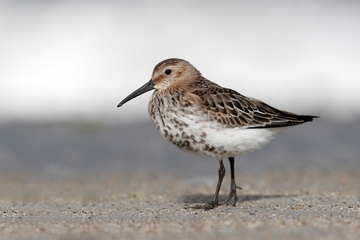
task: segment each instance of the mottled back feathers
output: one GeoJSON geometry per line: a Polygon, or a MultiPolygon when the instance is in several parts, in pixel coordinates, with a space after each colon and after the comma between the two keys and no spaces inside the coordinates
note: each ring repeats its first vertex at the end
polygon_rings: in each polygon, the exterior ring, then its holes
{"type": "Polygon", "coordinates": [[[317,116],[311,116],[299,115],[274,108],[261,101],[247,97],[231,89],[223,88],[202,77],[193,85],[197,87],[191,92],[200,98],[200,101],[207,114],[220,123],[228,127],[260,128],[284,127],[303,123],[311,120],[317,116]]]}

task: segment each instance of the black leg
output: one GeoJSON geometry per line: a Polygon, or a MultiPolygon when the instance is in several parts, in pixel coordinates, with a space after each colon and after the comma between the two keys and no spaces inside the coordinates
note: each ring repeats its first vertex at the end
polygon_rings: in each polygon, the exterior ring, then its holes
{"type": "Polygon", "coordinates": [[[235,206],[237,202],[237,189],[242,189],[236,185],[235,180],[235,179],[234,160],[235,162],[234,157],[229,157],[230,166],[231,174],[231,183],[229,195],[227,197],[223,202],[217,204],[222,205],[228,203],[234,195],[234,201],[233,206],[235,206]]]}
{"type": "Polygon", "coordinates": [[[226,170],[223,164],[223,161],[221,160],[219,160],[220,166],[218,172],[218,180],[216,189],[212,202],[205,207],[206,210],[212,209],[217,206],[219,205],[218,199],[219,195],[219,193],[224,176],[225,176],[226,170]]]}

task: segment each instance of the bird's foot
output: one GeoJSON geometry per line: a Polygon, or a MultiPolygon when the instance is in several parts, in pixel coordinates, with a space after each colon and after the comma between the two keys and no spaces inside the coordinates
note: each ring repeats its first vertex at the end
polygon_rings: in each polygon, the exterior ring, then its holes
{"type": "Polygon", "coordinates": [[[237,186],[234,180],[233,182],[232,180],[231,184],[230,191],[228,195],[225,200],[219,203],[218,204],[218,205],[222,205],[226,204],[230,201],[232,197],[234,197],[234,201],[232,205],[232,206],[236,206],[236,204],[238,200],[237,193],[237,189],[241,189],[240,190],[243,188],[237,186]]]}
{"type": "Polygon", "coordinates": [[[211,202],[206,204],[200,204],[190,207],[193,209],[197,209],[210,210],[214,208],[219,205],[219,203],[214,201],[211,202]]]}

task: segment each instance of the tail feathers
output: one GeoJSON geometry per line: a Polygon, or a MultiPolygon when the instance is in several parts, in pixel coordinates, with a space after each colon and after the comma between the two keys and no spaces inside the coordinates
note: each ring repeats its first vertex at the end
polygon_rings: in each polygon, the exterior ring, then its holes
{"type": "Polygon", "coordinates": [[[314,118],[320,118],[319,116],[305,115],[298,115],[298,118],[296,118],[303,121],[303,123],[311,121],[313,121],[314,118]]]}
{"type": "Polygon", "coordinates": [[[262,126],[250,127],[253,128],[276,128],[287,127],[302,124],[306,122],[314,121],[312,120],[315,118],[320,118],[319,116],[305,115],[298,115],[291,113],[285,112],[283,111],[281,115],[276,119],[275,119],[271,122],[262,126]]]}

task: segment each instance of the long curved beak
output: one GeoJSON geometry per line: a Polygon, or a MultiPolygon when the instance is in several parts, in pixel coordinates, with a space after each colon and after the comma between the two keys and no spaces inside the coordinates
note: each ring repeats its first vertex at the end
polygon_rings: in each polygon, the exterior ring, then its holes
{"type": "Polygon", "coordinates": [[[151,78],[147,83],[142,86],[129,95],[118,104],[117,107],[120,107],[127,102],[134,98],[135,98],[140,95],[154,89],[154,83],[151,78]]]}

